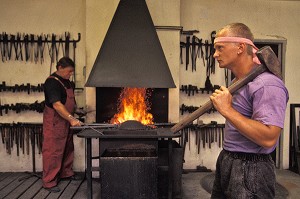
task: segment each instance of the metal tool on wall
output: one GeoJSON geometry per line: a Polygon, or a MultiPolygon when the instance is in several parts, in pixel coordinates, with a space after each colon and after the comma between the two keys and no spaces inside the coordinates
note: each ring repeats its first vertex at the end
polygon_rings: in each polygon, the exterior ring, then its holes
{"type": "MultiPolygon", "coordinates": [[[[24,176],[17,181],[22,181],[22,180],[30,178],[31,176],[35,176],[41,179],[41,176],[36,173],[36,148],[39,154],[41,154],[42,150],[43,132],[43,128],[42,123],[0,123],[0,133],[2,138],[2,142],[5,146],[7,154],[11,155],[15,152],[17,156],[24,155],[29,155],[31,150],[32,168],[33,172],[28,176],[24,176]]],[[[30,172],[25,172],[28,173],[30,172]]]]}
{"type": "Polygon", "coordinates": [[[184,92],[185,93],[189,96],[193,96],[198,93],[204,94],[203,93],[206,91],[207,94],[209,94],[209,92],[214,92],[216,88],[217,89],[221,88],[220,87],[219,85],[212,85],[210,82],[209,84],[205,84],[205,87],[203,88],[198,88],[197,86],[189,84],[190,85],[181,85],[180,91],[184,92]]]}
{"type": "Polygon", "coordinates": [[[3,113],[8,114],[8,111],[15,111],[17,114],[23,111],[35,111],[39,113],[42,113],[44,109],[45,103],[44,101],[40,102],[36,101],[33,103],[24,103],[8,104],[4,104],[0,106],[0,116],[3,116],[3,113]]]}
{"type": "MultiPolygon", "coordinates": [[[[39,62],[42,64],[44,61],[44,55],[45,45],[48,49],[48,54],[50,58],[50,75],[52,72],[52,68],[61,56],[65,56],[70,57],[70,43],[74,44],[73,45],[73,56],[72,58],[76,66],[76,48],[77,44],[81,39],[81,35],[82,34],[78,33],[78,38],[71,40],[69,31],[64,34],[65,35],[47,34],[35,35],[33,34],[17,33],[17,35],[10,34],[10,35],[3,31],[0,35],[0,53],[2,62],[6,62],[12,60],[31,62],[37,63],[39,62]]],[[[76,83],[75,72],[72,80],[76,83]]]]}
{"type": "Polygon", "coordinates": [[[205,58],[207,63],[206,66],[206,74],[205,87],[201,89],[203,94],[204,91],[207,91],[208,94],[211,90],[212,93],[217,87],[215,88],[211,82],[210,77],[210,75],[215,73],[215,59],[213,56],[215,51],[214,46],[214,42],[216,31],[212,31],[211,34],[211,39],[210,44],[208,40],[205,40],[205,58]]]}
{"type": "Polygon", "coordinates": [[[27,92],[29,95],[32,92],[43,92],[44,90],[43,83],[36,85],[32,85],[29,83],[18,85],[20,84],[16,84],[13,86],[8,86],[5,81],[2,81],[2,83],[0,83],[0,92],[27,92]]]}
{"type": "Polygon", "coordinates": [[[192,72],[195,71],[196,71],[196,65],[197,57],[199,57],[203,58],[203,62],[205,65],[204,60],[204,53],[202,47],[203,46],[202,39],[197,38],[194,34],[193,36],[194,33],[199,33],[199,31],[197,30],[189,30],[187,31],[181,31],[182,36],[183,35],[186,35],[185,40],[185,42],[180,42],[180,56],[181,64],[183,64],[182,53],[183,48],[185,48],[186,55],[185,56],[185,60],[186,70],[188,70],[188,68],[191,58],[192,66],[192,72]]]}
{"type": "MultiPolygon", "coordinates": [[[[188,70],[188,68],[191,58],[192,72],[196,71],[196,65],[197,57],[200,57],[204,59],[204,55],[202,47],[203,46],[202,39],[200,39],[193,35],[192,38],[192,43],[190,40],[190,35],[186,36],[186,42],[180,42],[180,59],[182,64],[183,64],[182,57],[182,49],[185,48],[186,55],[185,56],[185,60],[186,70],[188,70]]],[[[206,64],[204,62],[202,63],[206,64]]]]}
{"type": "Polygon", "coordinates": [[[220,149],[223,145],[225,124],[221,124],[214,121],[205,124],[202,120],[198,120],[196,124],[191,124],[186,126],[182,129],[181,130],[181,134],[180,143],[183,148],[184,152],[188,146],[188,150],[191,150],[191,147],[193,147],[193,143],[196,148],[197,153],[200,154],[201,148],[205,149],[206,147],[209,149],[211,148],[213,143],[217,143],[217,145],[220,149]],[[192,134],[194,135],[194,139],[192,141],[191,137],[191,133],[192,134]]]}
{"type": "Polygon", "coordinates": [[[40,154],[42,149],[42,124],[40,123],[0,123],[0,131],[2,140],[2,144],[6,145],[5,146],[6,151],[10,156],[12,153],[12,151],[15,151],[17,156],[18,156],[22,153],[24,155],[29,155],[30,151],[30,148],[36,147],[38,149],[38,153],[40,154]],[[35,144],[34,146],[30,146],[30,143],[35,144]],[[16,147],[15,149],[13,148],[16,147]]]}
{"type": "MultiPolygon", "coordinates": [[[[197,110],[198,108],[199,110],[199,107],[193,106],[188,106],[184,104],[182,104],[180,108],[181,115],[182,115],[186,112],[191,113],[197,110]]],[[[213,113],[216,112],[215,108],[213,107],[206,112],[206,113],[210,114],[212,111],[213,113]]]]}
{"type": "Polygon", "coordinates": [[[34,34],[17,33],[17,35],[9,34],[3,31],[0,35],[0,50],[2,61],[4,62],[12,60],[24,61],[28,62],[29,61],[33,61],[37,63],[38,59],[42,64],[44,60],[44,52],[45,44],[47,44],[48,48],[49,55],[53,63],[58,58],[60,54],[60,50],[62,50],[62,55],[69,56],[70,43],[73,43],[73,48],[75,49],[77,44],[81,39],[81,35],[82,34],[78,33],[78,38],[71,40],[69,32],[65,32],[64,36],[60,36],[55,34],[51,34],[51,41],[49,38],[48,40],[49,34],[34,35],[34,34]],[[25,57],[25,60],[22,58],[25,57]],[[12,56],[15,55],[15,57],[12,56]]]}
{"type": "Polygon", "coordinates": [[[196,92],[197,94],[199,90],[198,87],[190,84],[188,85],[181,85],[180,91],[184,92],[189,96],[193,95],[194,96],[196,92]]]}
{"type": "Polygon", "coordinates": [[[191,59],[192,63],[192,72],[197,70],[196,69],[196,65],[197,57],[202,59],[203,63],[203,66],[206,66],[206,72],[208,76],[211,73],[215,73],[215,60],[213,56],[214,52],[214,42],[216,31],[212,31],[211,36],[211,41],[205,40],[203,43],[202,40],[194,35],[193,34],[191,39],[191,35],[187,35],[185,39],[185,42],[181,41],[180,44],[180,56],[181,64],[183,64],[182,55],[182,51],[184,47],[186,52],[185,56],[186,64],[185,62],[186,68],[186,70],[188,70],[188,66],[190,62],[191,59]]]}

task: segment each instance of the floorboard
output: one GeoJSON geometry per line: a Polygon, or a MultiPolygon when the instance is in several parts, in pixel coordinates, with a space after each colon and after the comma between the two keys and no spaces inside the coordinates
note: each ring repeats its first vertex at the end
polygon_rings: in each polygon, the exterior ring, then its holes
{"type": "Polygon", "coordinates": [[[42,188],[43,190],[42,186],[42,182],[39,178],[39,180],[35,181],[35,183],[31,185],[31,187],[26,190],[22,195],[22,196],[19,197],[19,199],[26,199],[33,198],[42,188]]]}
{"type": "Polygon", "coordinates": [[[4,198],[17,188],[17,187],[23,182],[18,180],[19,178],[24,176],[24,173],[18,173],[17,175],[11,174],[11,175],[7,177],[2,181],[0,182],[7,183],[7,185],[2,188],[0,192],[0,198],[4,198]]]}
{"type": "Polygon", "coordinates": [[[70,182],[71,181],[62,181],[58,183],[58,187],[59,187],[61,191],[59,192],[53,193],[51,192],[47,198],[48,199],[58,199],[62,194],[70,182]]]}
{"type": "Polygon", "coordinates": [[[44,189],[45,188],[41,188],[37,194],[32,198],[35,199],[43,199],[47,198],[47,196],[51,193],[49,191],[44,189]]]}
{"type": "MultiPolygon", "coordinates": [[[[39,175],[30,175],[27,173],[9,172],[3,173],[5,172],[0,172],[0,198],[3,199],[63,199],[73,199],[77,195],[76,199],[85,199],[87,190],[86,186],[82,186],[85,182],[84,178],[78,181],[70,180],[60,181],[57,186],[62,190],[57,193],[52,193],[42,187],[42,181],[39,175]]],[[[85,173],[82,173],[83,178],[85,173]]]]}
{"type": "Polygon", "coordinates": [[[59,199],[72,199],[73,197],[76,193],[83,181],[84,180],[80,180],[74,181],[75,180],[71,181],[70,182],[66,188],[65,188],[64,192],[60,195],[59,199]]]}
{"type": "Polygon", "coordinates": [[[10,191],[10,195],[9,193],[5,198],[10,199],[19,199],[24,192],[26,192],[26,190],[30,188],[35,182],[39,180],[37,177],[32,177],[25,180],[26,181],[21,182],[18,180],[19,185],[11,192],[10,191]]]}
{"type": "Polygon", "coordinates": [[[9,172],[5,173],[1,172],[0,175],[0,182],[4,179],[9,175],[12,173],[9,172]]]}
{"type": "MultiPolygon", "coordinates": [[[[18,178],[19,174],[17,172],[16,174],[12,173],[7,173],[4,177],[3,175],[3,179],[1,179],[0,184],[0,191],[6,187],[7,186],[13,181],[17,178],[18,178]]],[[[1,191],[0,193],[1,195],[1,191]]]]}
{"type": "Polygon", "coordinates": [[[75,199],[83,199],[87,198],[87,192],[86,194],[87,190],[87,184],[85,180],[81,185],[77,191],[76,195],[72,198],[75,199]]]}

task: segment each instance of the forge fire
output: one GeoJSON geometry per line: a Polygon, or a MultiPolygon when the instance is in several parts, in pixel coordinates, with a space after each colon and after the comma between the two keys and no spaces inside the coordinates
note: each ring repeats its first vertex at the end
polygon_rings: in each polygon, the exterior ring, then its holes
{"type": "Polygon", "coordinates": [[[119,124],[124,122],[128,120],[135,120],[140,122],[145,125],[149,124],[153,124],[153,115],[147,111],[151,110],[150,109],[150,105],[148,101],[148,98],[150,94],[145,88],[123,88],[120,95],[118,102],[118,111],[111,120],[110,122],[113,124],[119,124]]]}

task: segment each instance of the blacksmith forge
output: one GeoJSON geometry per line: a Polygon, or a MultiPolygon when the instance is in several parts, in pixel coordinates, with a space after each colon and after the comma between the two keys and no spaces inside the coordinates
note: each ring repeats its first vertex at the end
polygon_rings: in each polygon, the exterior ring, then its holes
{"type": "Polygon", "coordinates": [[[164,198],[181,198],[182,147],[173,139],[180,137],[180,133],[172,133],[167,126],[168,106],[168,88],[175,88],[174,82],[148,9],[145,0],[121,0],[116,11],[86,83],[86,87],[96,87],[97,95],[96,103],[97,109],[96,115],[99,126],[95,125],[80,132],[78,136],[87,139],[87,178],[89,191],[88,198],[92,198],[92,176],[91,172],[92,146],[91,138],[99,138],[99,156],[101,192],[101,198],[143,198],[147,199],[164,198]],[[154,115],[154,122],[162,122],[166,125],[160,125],[162,123],[154,123],[154,125],[144,125],[137,121],[129,120],[117,125],[103,125],[112,115],[111,110],[117,103],[117,99],[106,98],[124,87],[153,89],[155,99],[151,102],[153,107],[159,107],[154,115]]]}

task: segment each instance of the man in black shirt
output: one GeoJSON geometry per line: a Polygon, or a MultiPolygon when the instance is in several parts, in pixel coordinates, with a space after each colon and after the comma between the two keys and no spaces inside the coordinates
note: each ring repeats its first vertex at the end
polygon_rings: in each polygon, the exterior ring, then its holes
{"type": "Polygon", "coordinates": [[[70,178],[75,178],[74,173],[72,169],[74,156],[74,152],[73,135],[70,131],[70,126],[80,126],[81,122],[73,117],[76,105],[74,94],[74,87],[69,79],[74,72],[75,64],[69,57],[62,57],[56,65],[57,71],[49,76],[45,82],[44,86],[45,100],[45,107],[43,117],[43,147],[42,151],[43,161],[43,187],[52,192],[59,192],[60,190],[57,184],[59,179],[70,178]]]}
{"type": "Polygon", "coordinates": [[[48,107],[53,108],[53,103],[59,101],[63,104],[67,103],[66,102],[67,96],[66,89],[64,88],[71,89],[71,87],[74,91],[73,83],[68,80],[64,79],[55,73],[54,73],[50,75],[52,76],[50,77],[55,77],[59,79],[61,81],[59,82],[57,79],[53,78],[47,78],[47,79],[44,84],[45,90],[45,103],[48,107]],[[63,83],[63,85],[60,83],[61,82],[63,83]]]}

